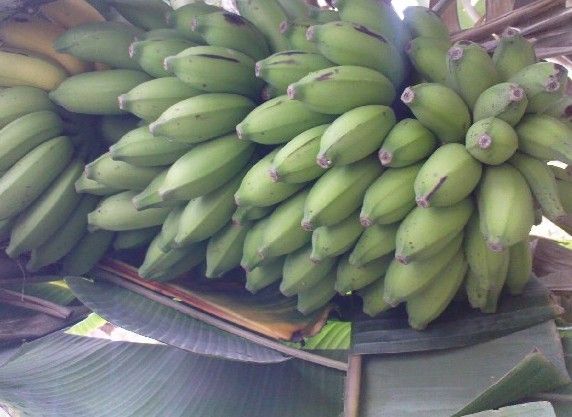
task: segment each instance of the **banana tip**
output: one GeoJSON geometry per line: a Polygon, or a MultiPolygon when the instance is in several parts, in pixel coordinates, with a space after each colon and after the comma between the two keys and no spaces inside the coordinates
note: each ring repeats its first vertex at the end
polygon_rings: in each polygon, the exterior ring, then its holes
{"type": "Polygon", "coordinates": [[[290,84],[287,88],[287,95],[289,99],[296,99],[296,88],[294,84],[290,84]]]}
{"type": "Polygon", "coordinates": [[[234,199],[236,206],[240,207],[241,205],[240,197],[236,194],[234,195],[234,199]]]}
{"type": "Polygon", "coordinates": [[[409,104],[413,102],[415,98],[415,94],[414,90],[410,87],[406,87],[408,88],[405,88],[401,96],[401,100],[405,105],[409,104]]]}
{"type": "Polygon", "coordinates": [[[118,105],[121,110],[125,110],[126,108],[127,101],[126,96],[127,95],[123,94],[119,96],[118,97],[118,105]]]}
{"type": "Polygon", "coordinates": [[[174,57],[170,56],[171,57],[166,57],[163,62],[163,66],[166,71],[171,72],[173,65],[174,57]]]}
{"type": "Polygon", "coordinates": [[[262,67],[262,63],[259,61],[260,62],[256,62],[255,67],[255,76],[258,78],[262,77],[261,76],[262,67]]]}
{"type": "Polygon", "coordinates": [[[286,33],[289,29],[289,24],[287,20],[283,20],[279,25],[279,32],[282,34],[286,33]]]}
{"type": "Polygon", "coordinates": [[[520,30],[517,28],[513,27],[509,27],[505,29],[502,34],[502,37],[507,38],[514,38],[514,37],[519,35],[520,34],[520,30]]]}
{"type": "Polygon", "coordinates": [[[198,21],[196,17],[194,17],[191,22],[190,25],[191,32],[192,31],[197,31],[198,25],[198,21]]]}
{"type": "Polygon", "coordinates": [[[156,129],[157,131],[158,123],[156,122],[152,122],[154,123],[150,123],[148,127],[149,131],[152,135],[155,135],[156,129]]]}
{"type": "Polygon", "coordinates": [[[494,241],[490,241],[486,243],[488,244],[487,245],[490,250],[497,253],[502,252],[505,250],[505,246],[503,245],[499,242],[494,241]]]}
{"type": "Polygon", "coordinates": [[[252,271],[252,270],[246,263],[242,262],[241,263],[240,265],[243,270],[248,273],[252,271]]]}
{"type": "Polygon", "coordinates": [[[427,196],[421,196],[416,198],[416,205],[422,208],[429,208],[430,206],[430,202],[427,196]]]}
{"type": "Polygon", "coordinates": [[[312,254],[310,257],[311,262],[314,264],[320,264],[322,261],[322,257],[318,256],[320,255],[312,254]]]}
{"type": "Polygon", "coordinates": [[[246,135],[245,135],[243,127],[240,124],[236,126],[236,132],[239,139],[246,139],[246,135]]]}
{"type": "Polygon", "coordinates": [[[364,215],[365,216],[360,216],[360,223],[363,227],[368,228],[372,226],[373,226],[373,222],[369,217],[364,215]]]}
{"type": "Polygon", "coordinates": [[[381,149],[378,154],[378,157],[382,166],[387,166],[392,162],[393,154],[387,150],[381,149]]]}
{"type": "Polygon", "coordinates": [[[485,150],[490,148],[491,147],[493,143],[493,139],[492,138],[489,134],[485,133],[478,138],[478,139],[477,143],[479,147],[480,148],[485,150]]]}
{"type": "Polygon", "coordinates": [[[274,182],[278,182],[280,181],[280,177],[276,168],[273,167],[268,170],[268,173],[273,183],[274,182]]]}
{"type": "Polygon", "coordinates": [[[448,50],[448,56],[451,61],[458,61],[462,59],[464,51],[460,46],[455,45],[448,50]]]}
{"type": "Polygon", "coordinates": [[[395,254],[395,260],[400,263],[404,265],[410,264],[409,263],[410,261],[408,257],[404,255],[395,254]]]}
{"type": "Polygon", "coordinates": [[[316,36],[316,26],[310,26],[306,31],[305,35],[307,40],[312,41],[314,41],[316,36]]]}
{"type": "Polygon", "coordinates": [[[520,86],[516,84],[512,84],[509,90],[509,100],[513,102],[518,102],[522,101],[525,97],[526,95],[524,89],[520,86]]]}
{"type": "Polygon", "coordinates": [[[313,231],[314,229],[314,227],[311,221],[306,219],[305,219],[301,222],[301,226],[303,230],[308,231],[313,231]]]}
{"type": "Polygon", "coordinates": [[[316,160],[317,165],[324,169],[327,169],[331,167],[333,163],[334,162],[330,159],[324,154],[319,154],[316,160]]]}
{"type": "Polygon", "coordinates": [[[561,85],[557,77],[553,76],[549,76],[544,86],[546,91],[549,92],[556,92],[559,90],[561,85]]]}
{"type": "Polygon", "coordinates": [[[130,44],[128,50],[129,57],[132,58],[134,57],[136,49],[136,42],[134,42],[130,44]]]}

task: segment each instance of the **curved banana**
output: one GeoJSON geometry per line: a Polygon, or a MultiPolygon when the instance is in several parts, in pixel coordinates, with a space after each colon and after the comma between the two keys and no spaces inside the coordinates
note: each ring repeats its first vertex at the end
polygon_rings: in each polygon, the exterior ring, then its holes
{"type": "Polygon", "coordinates": [[[486,118],[493,117],[500,119],[513,126],[514,126],[521,120],[525,113],[528,104],[528,100],[523,88],[517,84],[505,82],[494,85],[483,92],[476,101],[473,111],[473,121],[476,122],[486,118]]]}
{"type": "MultiPolygon", "coordinates": [[[[287,255],[284,263],[282,280],[280,284],[280,292],[286,296],[292,296],[315,286],[324,278],[331,274],[334,278],[334,268],[336,264],[337,258],[327,258],[318,264],[310,260],[311,250],[311,245],[309,244],[287,255]]],[[[332,281],[332,290],[334,285],[332,281]]]]}
{"type": "Polygon", "coordinates": [[[521,35],[519,30],[515,28],[509,27],[503,33],[494,51],[492,58],[499,75],[502,80],[507,80],[524,68],[537,62],[537,58],[534,47],[528,40],[521,35]]]}
{"type": "Polygon", "coordinates": [[[44,111],[55,110],[55,106],[50,100],[47,93],[40,88],[25,86],[19,86],[0,90],[0,129],[13,121],[29,113],[44,111]]]}
{"type": "Polygon", "coordinates": [[[171,74],[164,68],[164,62],[165,58],[175,55],[190,47],[197,46],[195,44],[183,39],[172,39],[134,41],[129,47],[129,54],[130,58],[136,61],[143,70],[150,75],[157,78],[163,77],[167,77],[171,74]]]}
{"type": "Polygon", "coordinates": [[[174,200],[164,201],[160,195],[159,191],[165,180],[168,171],[168,167],[161,172],[138,194],[132,200],[133,204],[137,210],[141,211],[149,208],[170,207],[186,204],[187,200],[174,200]]]}
{"type": "Polygon", "coordinates": [[[140,191],[146,188],[151,181],[162,171],[162,167],[142,167],[136,166],[120,161],[113,160],[109,152],[102,155],[85,167],[86,177],[99,183],[110,186],[117,189],[128,190],[136,190],[140,191]]]}
{"type": "Polygon", "coordinates": [[[349,256],[348,262],[352,265],[358,267],[363,266],[372,261],[389,254],[395,250],[395,239],[399,225],[399,223],[388,225],[374,225],[365,229],[357,241],[349,256]]]}
{"type": "Polygon", "coordinates": [[[123,18],[136,27],[146,30],[154,30],[168,27],[164,14],[170,11],[170,7],[161,1],[151,2],[131,2],[120,0],[116,1],[111,1],[113,8],[116,9],[123,18]]]}
{"type": "Polygon", "coordinates": [[[227,272],[239,266],[242,257],[244,241],[250,225],[242,226],[230,223],[210,238],[207,245],[206,258],[206,271],[205,276],[208,278],[219,278],[227,272]]]}
{"type": "MultiPolygon", "coordinates": [[[[359,221],[359,211],[354,213],[336,225],[319,227],[313,231],[311,237],[312,247],[311,260],[315,262],[321,262],[326,258],[339,256],[349,251],[354,245],[364,230],[359,221]]],[[[344,262],[348,262],[349,253],[344,262]]]]}
{"type": "Polygon", "coordinates": [[[232,218],[232,222],[238,225],[242,225],[251,221],[262,219],[268,215],[273,212],[274,206],[264,207],[256,207],[252,206],[250,207],[238,207],[233,214],[232,218]]]}
{"type": "Polygon", "coordinates": [[[160,226],[153,226],[155,227],[118,232],[113,241],[113,250],[120,251],[137,249],[147,245],[151,242],[160,231],[160,226]]]}
{"type": "Polygon", "coordinates": [[[62,260],[62,269],[63,273],[69,276],[81,276],[89,272],[105,254],[111,246],[114,237],[114,233],[106,230],[101,230],[85,234],[74,247],[62,260]]]}
{"type": "Polygon", "coordinates": [[[77,193],[85,193],[94,195],[99,196],[105,196],[115,194],[121,191],[119,189],[99,183],[96,181],[88,179],[84,170],[81,176],[76,180],[75,185],[75,189],[77,193]]]}
{"type": "Polygon", "coordinates": [[[570,139],[572,132],[572,127],[568,126],[563,122],[550,116],[544,115],[528,115],[515,127],[519,140],[519,150],[538,159],[545,160],[559,160],[569,165],[572,164],[572,143],[570,139]]]}
{"type": "Polygon", "coordinates": [[[147,274],[147,279],[164,282],[173,280],[187,273],[197,266],[204,262],[206,246],[202,243],[178,249],[174,249],[168,252],[164,259],[163,268],[147,274]]]}
{"type": "Polygon", "coordinates": [[[246,272],[246,281],[245,288],[252,293],[256,293],[261,290],[278,281],[282,278],[282,273],[285,257],[279,257],[257,267],[251,271],[246,272]]]}
{"type": "MultiPolygon", "coordinates": [[[[290,20],[281,22],[280,27],[280,32],[287,40],[291,49],[295,51],[300,51],[319,54],[319,50],[316,44],[310,41],[306,37],[306,33],[309,27],[317,22],[306,19],[298,19],[294,20],[290,20]]],[[[285,89],[284,91],[281,93],[285,93],[285,89]]]]}
{"type": "Polygon", "coordinates": [[[337,267],[335,289],[341,295],[345,295],[352,291],[359,290],[383,278],[392,260],[393,256],[385,256],[374,260],[362,266],[358,267],[350,264],[348,260],[349,256],[347,254],[339,260],[337,267]]]}
{"type": "Polygon", "coordinates": [[[498,165],[509,159],[516,151],[518,147],[518,136],[512,127],[507,123],[501,119],[491,117],[480,120],[472,125],[467,133],[466,140],[466,147],[468,151],[473,157],[482,162],[489,165],[498,165]]]}
{"type": "Polygon", "coordinates": [[[262,241],[265,229],[268,222],[268,216],[254,223],[247,233],[243,245],[243,250],[240,264],[243,269],[248,273],[261,265],[272,262],[272,259],[263,259],[258,250],[262,241]]]}
{"type": "Polygon", "coordinates": [[[449,31],[447,27],[438,15],[428,8],[419,6],[410,6],[405,9],[403,13],[404,17],[403,21],[410,31],[413,38],[424,36],[425,37],[432,37],[442,39],[449,40],[449,31]]]}
{"type": "Polygon", "coordinates": [[[382,166],[396,168],[409,166],[417,162],[422,160],[431,154],[437,146],[437,140],[433,134],[416,119],[407,118],[400,121],[391,129],[383,141],[378,156],[382,166]]]}
{"type": "Polygon", "coordinates": [[[532,276],[532,269],[533,259],[532,252],[527,239],[510,246],[510,251],[508,269],[506,281],[506,286],[511,295],[516,295],[522,294],[526,285],[532,276]]]}
{"type": "Polygon", "coordinates": [[[202,37],[198,32],[192,30],[193,24],[193,20],[198,16],[221,11],[220,7],[208,4],[201,0],[197,0],[176,8],[174,6],[172,12],[166,14],[166,19],[167,23],[188,39],[194,42],[201,44],[205,42],[202,37]]]}
{"type": "Polygon", "coordinates": [[[55,89],[66,79],[67,75],[65,69],[58,64],[38,55],[35,55],[26,51],[16,50],[8,51],[4,50],[0,50],[0,86],[5,87],[23,86],[36,87],[46,91],[51,91],[55,89]]]}
{"type": "Polygon", "coordinates": [[[39,5],[39,11],[50,20],[66,28],[69,28],[92,22],[96,22],[105,21],[105,17],[94,7],[87,0],[57,0],[39,5]]]}
{"type": "Polygon", "coordinates": [[[328,273],[324,278],[319,281],[313,286],[299,291],[297,295],[298,296],[297,305],[297,310],[301,312],[302,314],[307,315],[329,304],[330,300],[335,296],[336,292],[334,287],[335,279],[328,273]]]}
{"type": "Polygon", "coordinates": [[[572,212],[572,182],[568,181],[560,180],[556,181],[558,192],[559,198],[566,213],[571,214],[572,212]]]}
{"type": "Polygon", "coordinates": [[[172,248],[176,235],[177,235],[181,216],[185,208],[184,203],[183,205],[175,206],[169,214],[161,226],[161,232],[157,235],[155,243],[163,252],[168,252],[168,250],[172,248]]]}
{"type": "Polygon", "coordinates": [[[447,53],[451,45],[449,40],[444,38],[421,36],[413,39],[406,45],[405,50],[413,66],[425,81],[446,85],[448,81],[447,53]]]}
{"type": "Polygon", "coordinates": [[[392,308],[391,306],[384,301],[384,291],[385,281],[383,276],[374,282],[363,288],[359,292],[363,302],[363,312],[369,316],[373,317],[392,308]]]}
{"type": "Polygon", "coordinates": [[[512,76],[508,81],[520,85],[525,91],[528,100],[527,113],[542,113],[555,103],[561,98],[567,82],[567,69],[561,65],[550,62],[538,62],[524,68],[512,76]]]}

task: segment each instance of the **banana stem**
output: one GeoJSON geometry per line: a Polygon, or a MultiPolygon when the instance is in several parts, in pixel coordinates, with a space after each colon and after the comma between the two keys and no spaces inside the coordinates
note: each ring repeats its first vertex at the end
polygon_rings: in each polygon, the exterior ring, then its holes
{"type": "Polygon", "coordinates": [[[445,10],[453,0],[440,0],[431,8],[435,13],[440,14],[445,11],[445,10]]]}
{"type": "Polygon", "coordinates": [[[73,312],[71,309],[52,302],[6,289],[0,289],[0,302],[8,304],[13,306],[35,311],[49,315],[61,319],[66,319],[70,317],[73,312]]]}

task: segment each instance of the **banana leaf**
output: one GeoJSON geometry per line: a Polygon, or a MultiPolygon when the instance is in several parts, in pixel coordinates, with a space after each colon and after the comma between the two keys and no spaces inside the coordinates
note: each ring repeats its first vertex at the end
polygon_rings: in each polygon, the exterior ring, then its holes
{"type": "Polygon", "coordinates": [[[78,336],[88,336],[102,327],[108,323],[105,319],[94,313],[90,313],[85,319],[66,330],[67,334],[78,336]]]}
{"type": "Polygon", "coordinates": [[[534,403],[521,404],[502,408],[498,410],[491,410],[468,415],[465,417],[556,417],[553,406],[548,402],[536,402],[534,403]]]}
{"type": "Polygon", "coordinates": [[[0,355],[5,364],[0,363],[0,401],[9,404],[26,415],[48,417],[154,417],[158,416],[181,417],[329,417],[340,415],[342,409],[343,373],[303,361],[295,360],[274,364],[260,365],[209,358],[169,346],[131,343],[73,336],[59,332],[23,345],[19,350],[12,350],[0,355]]]}

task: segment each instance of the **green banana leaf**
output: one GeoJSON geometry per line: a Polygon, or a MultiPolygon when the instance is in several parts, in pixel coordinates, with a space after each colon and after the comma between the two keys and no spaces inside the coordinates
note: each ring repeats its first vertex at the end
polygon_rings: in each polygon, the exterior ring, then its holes
{"type": "Polygon", "coordinates": [[[337,417],[342,411],[343,383],[344,373],[299,360],[263,365],[230,361],[197,355],[169,346],[120,342],[73,336],[60,332],[23,345],[20,349],[0,353],[0,401],[8,404],[21,411],[23,415],[49,417],[160,417],[337,417]]]}
{"type": "Polygon", "coordinates": [[[39,298],[61,305],[68,305],[77,298],[75,296],[71,291],[63,279],[59,279],[51,282],[29,283],[24,280],[22,282],[18,287],[12,286],[7,287],[12,290],[17,291],[23,294],[39,298]]]}
{"type": "Polygon", "coordinates": [[[556,417],[553,406],[548,402],[536,402],[534,403],[521,404],[502,408],[498,410],[491,410],[468,415],[465,417],[556,417]]]}
{"type": "Polygon", "coordinates": [[[67,334],[78,336],[87,336],[99,329],[103,326],[108,323],[105,319],[94,313],[90,313],[85,319],[66,330],[67,334]]]}

